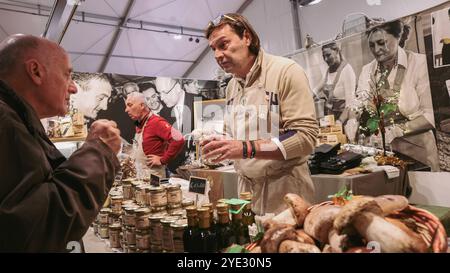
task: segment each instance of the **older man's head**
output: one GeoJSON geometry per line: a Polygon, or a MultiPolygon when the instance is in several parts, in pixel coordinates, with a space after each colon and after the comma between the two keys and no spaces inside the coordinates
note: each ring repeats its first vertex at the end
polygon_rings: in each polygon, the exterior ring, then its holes
{"type": "Polygon", "coordinates": [[[126,106],[125,110],[132,120],[136,120],[139,121],[143,119],[149,112],[150,114],[150,110],[146,103],[145,96],[141,93],[137,92],[133,92],[129,94],[128,95],[126,101],[126,106]]]}

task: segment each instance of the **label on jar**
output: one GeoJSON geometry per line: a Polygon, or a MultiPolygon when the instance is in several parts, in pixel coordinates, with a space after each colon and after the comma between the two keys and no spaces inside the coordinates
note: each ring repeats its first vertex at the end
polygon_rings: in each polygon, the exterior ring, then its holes
{"type": "Polygon", "coordinates": [[[143,233],[145,234],[137,234],[136,237],[136,242],[137,248],[142,249],[149,249],[150,247],[150,237],[148,233],[143,233]]]}
{"type": "Polygon", "coordinates": [[[120,230],[111,230],[110,228],[109,235],[110,247],[113,248],[120,248],[120,230]]]}
{"type": "Polygon", "coordinates": [[[144,214],[144,215],[137,217],[136,218],[136,222],[135,222],[137,230],[138,229],[148,229],[150,226],[150,222],[148,216],[148,214],[144,214]]]}
{"type": "Polygon", "coordinates": [[[163,237],[162,245],[164,250],[169,251],[173,251],[173,244],[172,229],[169,227],[163,227],[163,234],[162,239],[163,237]]]}
{"type": "Polygon", "coordinates": [[[128,229],[126,233],[126,240],[128,245],[132,245],[136,244],[136,234],[134,229],[128,229]]]}
{"type": "Polygon", "coordinates": [[[165,206],[167,205],[167,196],[166,191],[162,191],[156,192],[158,191],[154,191],[150,193],[150,203],[152,207],[156,207],[165,206]]]}
{"type": "Polygon", "coordinates": [[[108,222],[108,214],[106,213],[100,213],[99,216],[99,223],[102,224],[108,224],[109,220],[108,222]]]}
{"type": "Polygon", "coordinates": [[[167,197],[169,205],[170,204],[181,204],[182,200],[182,193],[180,189],[175,189],[177,190],[172,190],[167,192],[167,197]]]}

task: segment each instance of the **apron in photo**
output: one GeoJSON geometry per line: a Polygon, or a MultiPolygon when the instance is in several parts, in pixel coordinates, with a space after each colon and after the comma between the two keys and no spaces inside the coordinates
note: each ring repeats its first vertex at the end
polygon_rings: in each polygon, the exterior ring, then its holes
{"type": "Polygon", "coordinates": [[[324,83],[320,91],[321,96],[320,97],[321,100],[324,100],[324,109],[325,115],[334,115],[336,119],[339,119],[345,108],[345,99],[339,99],[334,96],[334,90],[336,85],[339,80],[343,68],[348,64],[344,61],[342,61],[336,73],[337,73],[333,83],[329,84],[328,82],[329,70],[327,70],[324,83]]]}
{"type": "Polygon", "coordinates": [[[147,164],[147,157],[144,152],[142,143],[143,139],[143,134],[146,125],[151,116],[149,116],[145,122],[140,133],[135,133],[134,144],[134,153],[137,175],[137,179],[143,179],[145,178],[150,179],[150,175],[152,174],[160,176],[161,178],[165,178],[166,174],[164,165],[160,166],[153,166],[151,169],[147,164]]]}

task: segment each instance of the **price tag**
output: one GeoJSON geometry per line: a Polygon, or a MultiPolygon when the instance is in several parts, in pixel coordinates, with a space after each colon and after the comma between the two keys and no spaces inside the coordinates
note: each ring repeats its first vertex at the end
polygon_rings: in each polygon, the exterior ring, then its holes
{"type": "Polygon", "coordinates": [[[151,174],[150,177],[150,185],[152,186],[159,187],[160,185],[160,183],[161,177],[157,175],[151,174]]]}
{"type": "Polygon", "coordinates": [[[189,192],[192,192],[200,194],[205,194],[206,187],[207,183],[207,179],[198,177],[191,176],[190,178],[189,187],[189,192]]]}

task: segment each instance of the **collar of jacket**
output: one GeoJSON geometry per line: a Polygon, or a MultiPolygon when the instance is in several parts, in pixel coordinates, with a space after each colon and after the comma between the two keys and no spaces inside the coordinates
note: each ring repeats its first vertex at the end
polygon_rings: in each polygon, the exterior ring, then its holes
{"type": "Polygon", "coordinates": [[[139,127],[137,128],[142,129],[143,126],[147,120],[151,117],[151,113],[149,113],[143,117],[140,121],[138,120],[137,120],[134,122],[136,127],[139,127]]]}
{"type": "Polygon", "coordinates": [[[261,74],[262,71],[264,67],[264,56],[265,54],[262,48],[260,50],[257,57],[256,56],[255,62],[244,80],[237,77],[235,77],[237,81],[238,82],[245,87],[248,87],[252,85],[258,78],[261,74]]]}
{"type": "Polygon", "coordinates": [[[35,126],[39,120],[36,113],[33,108],[14,91],[7,85],[4,81],[0,80],[0,98],[16,112],[32,135],[41,134],[41,130],[35,126]]]}

